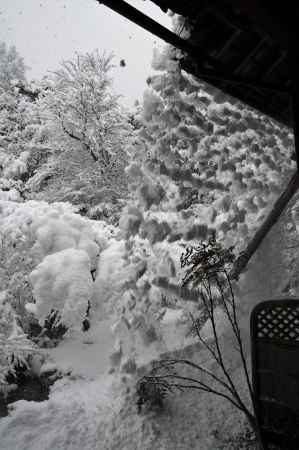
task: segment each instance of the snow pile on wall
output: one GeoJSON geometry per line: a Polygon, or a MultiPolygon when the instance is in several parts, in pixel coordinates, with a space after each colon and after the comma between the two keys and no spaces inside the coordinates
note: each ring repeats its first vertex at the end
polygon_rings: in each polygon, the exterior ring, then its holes
{"type": "Polygon", "coordinates": [[[136,198],[134,205],[142,214],[139,231],[153,243],[165,240],[172,242],[182,240],[191,245],[214,234],[226,246],[235,246],[237,252],[244,250],[244,243],[250,239],[266,216],[277,197],[292,174],[295,164],[290,158],[293,151],[293,137],[289,130],[265,116],[233,99],[229,98],[215,89],[180,70],[172,50],[167,46],[160,54],[157,50],[154,55],[153,68],[159,71],[148,79],[149,88],[144,94],[143,115],[143,124],[139,133],[144,145],[135,147],[131,165],[127,169],[130,187],[136,198]],[[167,213],[170,217],[160,218],[167,213]],[[135,161],[140,161],[138,169],[135,161]]]}

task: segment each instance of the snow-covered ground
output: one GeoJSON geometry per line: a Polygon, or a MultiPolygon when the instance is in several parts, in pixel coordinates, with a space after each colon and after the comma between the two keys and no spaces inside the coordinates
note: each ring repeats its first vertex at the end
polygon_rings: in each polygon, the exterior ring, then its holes
{"type": "MultiPolygon", "coordinates": [[[[165,412],[156,416],[138,416],[134,402],[134,391],[135,375],[116,374],[106,375],[108,349],[111,344],[109,321],[103,321],[85,344],[81,333],[71,340],[66,339],[59,348],[49,351],[57,365],[66,369],[72,364],[73,375],[56,382],[52,389],[50,399],[40,403],[20,401],[13,405],[10,415],[0,421],[1,449],[6,450],[94,450],[176,450],[191,449],[206,450],[254,448],[248,441],[246,447],[237,439],[240,429],[245,425],[242,417],[226,402],[198,392],[181,393],[168,399],[165,412]],[[236,441],[232,442],[234,436],[236,441]]],[[[250,263],[248,269],[241,277],[237,293],[241,325],[247,350],[249,352],[249,314],[254,305],[261,300],[281,295],[291,275],[285,255],[290,251],[286,249],[290,236],[294,240],[295,236],[289,224],[288,214],[285,214],[271,231],[250,263]]],[[[238,361],[232,355],[229,330],[223,330],[224,353],[229,357],[230,370],[242,392],[244,389],[238,361]]],[[[186,355],[194,360],[209,363],[204,353],[194,346],[186,355]]],[[[164,322],[173,338],[177,338],[170,311],[164,322]]]]}
{"type": "Polygon", "coordinates": [[[105,320],[97,323],[92,329],[84,333],[79,331],[75,331],[66,336],[58,346],[52,349],[48,349],[49,359],[59,371],[66,372],[71,371],[73,375],[86,378],[95,379],[109,371],[109,358],[114,342],[114,338],[111,331],[112,320],[105,320]]]}

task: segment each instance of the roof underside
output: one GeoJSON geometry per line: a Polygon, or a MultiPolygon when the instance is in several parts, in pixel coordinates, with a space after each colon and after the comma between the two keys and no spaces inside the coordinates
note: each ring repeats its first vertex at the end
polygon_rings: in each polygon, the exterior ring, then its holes
{"type": "Polygon", "coordinates": [[[185,17],[186,23],[191,29],[190,43],[204,51],[209,58],[196,58],[188,53],[181,64],[184,69],[266,114],[290,126],[292,122],[291,113],[290,95],[292,83],[291,77],[299,82],[299,75],[296,79],[296,68],[292,73],[292,51],[297,52],[296,45],[299,41],[297,31],[299,27],[299,6],[292,5],[291,0],[281,2],[266,0],[183,0],[153,0],[165,12],[168,8],[185,17]]]}

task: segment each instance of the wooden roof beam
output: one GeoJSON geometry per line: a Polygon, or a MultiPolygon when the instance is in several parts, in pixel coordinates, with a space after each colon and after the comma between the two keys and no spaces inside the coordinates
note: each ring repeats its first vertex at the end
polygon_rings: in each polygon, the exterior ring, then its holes
{"type": "Polygon", "coordinates": [[[199,47],[193,45],[158,23],[123,0],[96,0],[98,3],[103,4],[110,8],[119,14],[163,40],[169,44],[191,55],[195,58],[199,59],[201,58],[212,63],[216,62],[199,47]]]}
{"type": "Polygon", "coordinates": [[[221,81],[228,84],[233,85],[240,86],[244,86],[255,89],[276,92],[276,93],[289,95],[291,92],[291,90],[283,86],[270,83],[265,83],[258,79],[251,79],[232,75],[230,76],[224,76],[226,74],[213,72],[213,73],[206,72],[199,67],[197,75],[200,78],[204,80],[214,80],[221,81]]]}
{"type": "Polygon", "coordinates": [[[227,40],[224,45],[217,54],[216,56],[217,58],[221,58],[223,54],[227,51],[239,36],[241,32],[238,28],[232,35],[230,39],[227,40]]]}
{"type": "Polygon", "coordinates": [[[205,79],[209,78],[211,80],[216,79],[220,79],[231,84],[245,85],[282,93],[289,93],[289,91],[280,86],[263,83],[258,80],[246,79],[232,75],[225,65],[210,56],[199,47],[193,45],[189,42],[183,39],[177,35],[124,1],[125,0],[96,0],[100,3],[102,3],[133,22],[138,25],[177,48],[185,52],[197,61],[200,67],[199,77],[202,75],[205,79]],[[208,72],[213,68],[217,75],[208,72]]]}
{"type": "Polygon", "coordinates": [[[237,74],[241,71],[250,59],[254,57],[267,40],[268,39],[264,37],[259,40],[258,44],[254,47],[252,51],[247,54],[246,56],[239,64],[234,70],[234,73],[237,74]]]}
{"type": "Polygon", "coordinates": [[[264,79],[270,76],[273,72],[281,63],[286,57],[286,54],[280,54],[271,65],[266,72],[262,75],[262,79],[264,79]]]}

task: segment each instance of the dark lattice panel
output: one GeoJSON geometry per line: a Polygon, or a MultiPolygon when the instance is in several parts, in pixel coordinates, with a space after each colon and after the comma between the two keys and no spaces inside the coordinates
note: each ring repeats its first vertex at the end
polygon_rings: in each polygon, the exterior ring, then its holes
{"type": "Polygon", "coordinates": [[[252,372],[254,396],[256,404],[256,410],[262,438],[265,444],[272,443],[276,444],[283,449],[299,449],[299,299],[281,299],[262,302],[255,307],[251,315],[252,372]]]}
{"type": "Polygon", "coordinates": [[[288,341],[299,341],[299,307],[281,306],[266,306],[257,313],[257,338],[267,338],[288,341]]]}

